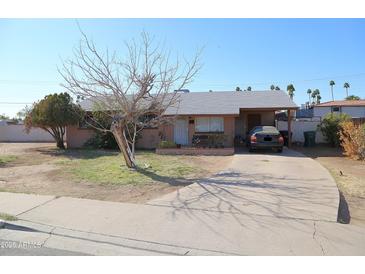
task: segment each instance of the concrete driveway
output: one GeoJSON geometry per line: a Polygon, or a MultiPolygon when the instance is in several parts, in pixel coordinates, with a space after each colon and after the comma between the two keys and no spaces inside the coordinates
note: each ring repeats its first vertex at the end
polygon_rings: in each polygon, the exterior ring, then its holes
{"type": "Polygon", "coordinates": [[[337,217],[339,201],[339,193],[335,182],[327,170],[315,161],[291,150],[285,150],[282,154],[272,153],[251,153],[245,152],[235,155],[229,168],[220,172],[208,180],[203,180],[173,193],[151,202],[148,204],[170,206],[176,209],[196,209],[256,216],[264,216],[282,218],[290,218],[311,220],[336,221],[337,217]]]}
{"type": "Polygon", "coordinates": [[[266,255],[365,255],[365,230],[355,226],[336,223],[339,198],[337,188],[330,174],[318,163],[295,152],[287,150],[282,154],[250,154],[244,153],[235,155],[230,167],[212,178],[200,181],[177,191],[142,205],[60,197],[28,195],[26,199],[23,194],[0,193],[0,211],[17,215],[20,220],[0,231],[0,239],[14,241],[37,240],[45,247],[90,254],[117,255],[266,255]]]}

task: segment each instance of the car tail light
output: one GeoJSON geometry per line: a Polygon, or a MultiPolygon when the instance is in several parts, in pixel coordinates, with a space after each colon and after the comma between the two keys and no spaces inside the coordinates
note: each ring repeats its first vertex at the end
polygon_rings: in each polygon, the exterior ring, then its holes
{"type": "Polygon", "coordinates": [[[281,135],[278,140],[280,144],[283,144],[284,143],[284,139],[281,135]]]}
{"type": "Polygon", "coordinates": [[[254,135],[253,134],[250,138],[250,141],[253,143],[257,142],[257,137],[254,135]]]}

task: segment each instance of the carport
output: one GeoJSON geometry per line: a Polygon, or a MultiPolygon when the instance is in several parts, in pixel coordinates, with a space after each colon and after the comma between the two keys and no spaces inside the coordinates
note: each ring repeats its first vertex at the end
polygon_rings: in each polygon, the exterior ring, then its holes
{"type": "MultiPolygon", "coordinates": [[[[241,135],[245,136],[250,130],[256,126],[263,125],[267,125],[276,126],[276,117],[275,113],[279,111],[285,111],[287,115],[288,133],[291,132],[291,128],[292,118],[293,114],[298,107],[287,107],[285,108],[240,108],[240,113],[235,119],[235,135],[241,135]]],[[[288,134],[288,147],[292,145],[291,134],[288,134]]]]}

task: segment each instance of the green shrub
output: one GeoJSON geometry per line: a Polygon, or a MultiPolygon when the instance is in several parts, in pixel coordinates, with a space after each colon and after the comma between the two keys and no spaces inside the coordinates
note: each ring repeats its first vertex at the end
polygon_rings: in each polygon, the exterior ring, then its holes
{"type": "MultiPolygon", "coordinates": [[[[105,132],[99,130],[95,130],[95,135],[88,140],[83,146],[93,148],[100,149],[119,149],[118,145],[113,134],[109,131],[105,132]]],[[[110,129],[112,122],[112,117],[108,114],[104,112],[95,110],[90,116],[89,123],[93,125],[89,127],[91,128],[95,127],[97,128],[110,129]]],[[[129,124],[129,131],[132,135],[133,130],[132,126],[129,124]]],[[[136,138],[136,142],[140,137],[140,133],[137,133],[136,138]]],[[[131,137],[127,133],[127,138],[131,137]]],[[[85,116],[87,120],[88,116],[85,116]]]]}
{"type": "Polygon", "coordinates": [[[161,141],[158,146],[160,148],[175,148],[177,147],[176,143],[175,143],[171,141],[161,141]]]}
{"type": "Polygon", "coordinates": [[[213,134],[208,136],[208,142],[210,147],[216,147],[216,148],[220,147],[224,147],[224,143],[227,137],[226,135],[222,134],[213,134]]]}
{"type": "Polygon", "coordinates": [[[344,121],[348,121],[352,118],[348,115],[343,113],[338,114],[334,113],[328,113],[323,119],[319,126],[319,128],[329,144],[333,146],[339,146],[340,144],[340,135],[341,123],[346,122],[344,121]]]}
{"type": "Polygon", "coordinates": [[[93,137],[90,138],[84,145],[85,147],[99,149],[118,149],[118,145],[112,133],[108,132],[96,131],[93,137]]]}

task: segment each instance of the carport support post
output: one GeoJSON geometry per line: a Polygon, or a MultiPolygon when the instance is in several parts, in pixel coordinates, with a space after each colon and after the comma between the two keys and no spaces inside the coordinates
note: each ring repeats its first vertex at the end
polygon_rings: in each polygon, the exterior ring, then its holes
{"type": "Polygon", "coordinates": [[[291,111],[292,110],[288,109],[288,148],[290,148],[292,144],[291,128],[291,111]]]}

